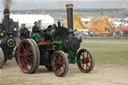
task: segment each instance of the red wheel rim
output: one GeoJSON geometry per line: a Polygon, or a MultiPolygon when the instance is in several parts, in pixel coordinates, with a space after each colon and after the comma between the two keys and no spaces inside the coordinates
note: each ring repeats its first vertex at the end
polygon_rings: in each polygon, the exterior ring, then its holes
{"type": "Polygon", "coordinates": [[[27,72],[31,71],[33,63],[33,57],[34,59],[33,53],[33,49],[31,45],[26,41],[22,41],[19,46],[18,49],[18,61],[19,65],[23,72],[27,72]]]}
{"type": "Polygon", "coordinates": [[[82,72],[88,72],[92,67],[92,56],[89,52],[83,51],[81,51],[78,55],[78,59],[77,57],[78,62],[78,66],[82,72]]]}
{"type": "Polygon", "coordinates": [[[66,63],[64,55],[60,53],[56,53],[53,57],[52,64],[53,69],[56,75],[59,76],[63,75],[65,71],[66,67],[66,63]]]}

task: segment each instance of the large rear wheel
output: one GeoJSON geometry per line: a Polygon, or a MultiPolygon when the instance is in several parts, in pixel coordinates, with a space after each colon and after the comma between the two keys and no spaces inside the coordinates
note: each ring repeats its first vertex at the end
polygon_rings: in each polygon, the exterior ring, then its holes
{"type": "Polygon", "coordinates": [[[90,51],[86,49],[82,49],[78,52],[77,59],[77,64],[81,72],[82,72],[86,73],[91,72],[94,67],[94,58],[90,51]]]}
{"type": "Polygon", "coordinates": [[[17,47],[15,47],[14,50],[15,54],[14,55],[16,62],[18,65],[17,53],[17,47]]]}
{"type": "Polygon", "coordinates": [[[1,47],[0,48],[0,70],[2,68],[5,62],[5,58],[4,53],[1,47]]]}
{"type": "Polygon", "coordinates": [[[39,52],[39,50],[36,43],[33,43],[35,42],[30,39],[25,39],[21,41],[17,49],[17,57],[19,66],[24,73],[30,73],[28,74],[36,72],[38,69],[40,62],[40,58],[38,50],[39,52]]]}
{"type": "Polygon", "coordinates": [[[30,39],[33,43],[35,45],[36,49],[37,53],[36,51],[38,57],[37,64],[35,65],[37,65],[34,71],[32,72],[34,73],[38,70],[40,63],[40,52],[38,46],[34,40],[32,39],[30,39]]]}
{"type": "Polygon", "coordinates": [[[5,61],[4,59],[4,63],[7,63],[8,58],[5,56],[4,55],[5,61]]]}
{"type": "Polygon", "coordinates": [[[68,62],[68,61],[67,57],[63,51],[57,51],[53,54],[51,64],[52,64],[52,68],[56,76],[63,77],[67,74],[69,65],[68,62]]]}

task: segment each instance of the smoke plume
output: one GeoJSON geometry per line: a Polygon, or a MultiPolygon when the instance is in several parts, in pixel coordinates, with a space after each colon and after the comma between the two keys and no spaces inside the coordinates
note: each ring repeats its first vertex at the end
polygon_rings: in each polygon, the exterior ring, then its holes
{"type": "Polygon", "coordinates": [[[4,0],[4,8],[8,8],[9,9],[11,5],[12,1],[13,0],[4,0]]]}

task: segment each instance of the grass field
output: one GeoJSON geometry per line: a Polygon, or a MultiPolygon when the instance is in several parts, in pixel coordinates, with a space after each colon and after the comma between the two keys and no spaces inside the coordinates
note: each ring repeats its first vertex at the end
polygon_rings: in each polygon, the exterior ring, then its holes
{"type": "Polygon", "coordinates": [[[128,39],[84,39],[82,43],[81,49],[82,48],[88,48],[92,53],[95,58],[95,63],[98,64],[119,64],[121,65],[128,64],[128,39]]]}

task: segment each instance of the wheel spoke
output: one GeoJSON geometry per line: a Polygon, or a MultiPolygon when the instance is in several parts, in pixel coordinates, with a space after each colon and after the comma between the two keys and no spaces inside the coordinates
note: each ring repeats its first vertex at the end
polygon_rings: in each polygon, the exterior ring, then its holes
{"type": "Polygon", "coordinates": [[[24,56],[24,54],[20,54],[20,56],[24,56]]]}
{"type": "Polygon", "coordinates": [[[82,63],[81,66],[84,70],[84,63],[82,63]]]}
{"type": "Polygon", "coordinates": [[[28,56],[32,56],[32,52],[28,52],[28,56]]]}
{"type": "Polygon", "coordinates": [[[65,69],[65,65],[63,65],[63,69],[65,69]]]}
{"type": "Polygon", "coordinates": [[[88,56],[88,51],[87,53],[87,58],[88,56]]]}
{"type": "Polygon", "coordinates": [[[92,62],[92,58],[91,55],[89,55],[88,60],[90,62],[92,62]]]}
{"type": "Polygon", "coordinates": [[[33,61],[33,58],[29,57],[26,58],[30,61],[33,61]]]}
{"type": "Polygon", "coordinates": [[[87,63],[86,66],[87,67],[89,68],[86,70],[90,69],[90,67],[87,63]]]}
{"type": "Polygon", "coordinates": [[[28,43],[26,43],[25,48],[28,49],[29,48],[28,43]]]}
{"type": "Polygon", "coordinates": [[[29,53],[30,52],[30,48],[29,46],[26,50],[26,53],[29,53]]]}
{"type": "Polygon", "coordinates": [[[26,62],[23,60],[22,61],[22,65],[25,65],[26,62]]]}
{"type": "Polygon", "coordinates": [[[25,49],[23,45],[21,45],[22,50],[24,50],[25,49]]]}
{"type": "Polygon", "coordinates": [[[63,66],[64,62],[62,59],[63,59],[61,55],[59,58],[59,65],[60,67],[63,66]]]}
{"type": "Polygon", "coordinates": [[[88,58],[91,58],[91,55],[89,55],[88,58]]]}
{"type": "Polygon", "coordinates": [[[62,73],[61,66],[58,70],[59,74],[61,74],[62,73]]]}
{"type": "Polygon", "coordinates": [[[81,54],[83,57],[85,57],[84,52],[81,54]]]}
{"type": "Polygon", "coordinates": [[[61,55],[60,54],[58,61],[60,65],[61,63],[61,55]]]}
{"type": "Polygon", "coordinates": [[[29,64],[32,68],[32,62],[29,62],[29,64]]]}
{"type": "Polygon", "coordinates": [[[27,68],[25,64],[22,64],[22,66],[26,71],[26,67],[27,68]]]}

